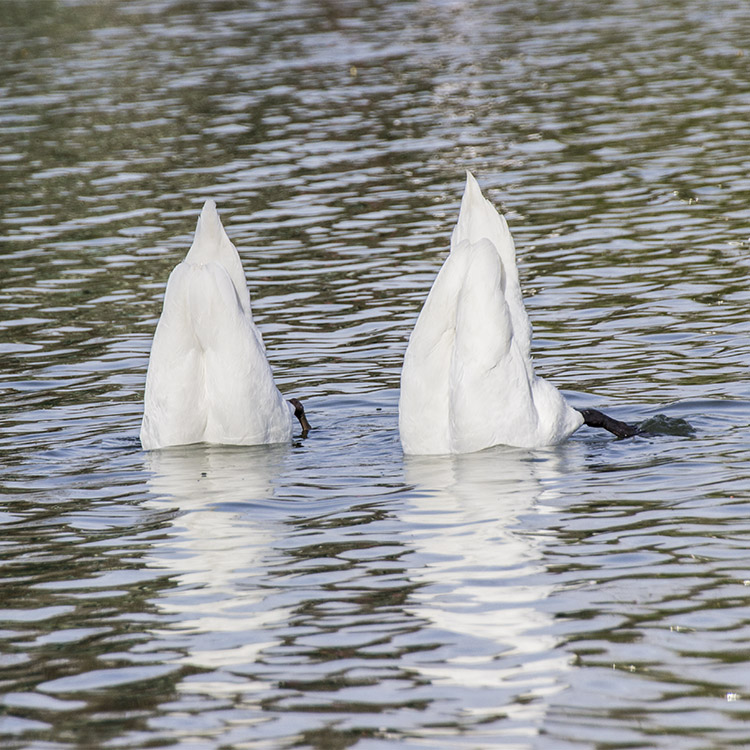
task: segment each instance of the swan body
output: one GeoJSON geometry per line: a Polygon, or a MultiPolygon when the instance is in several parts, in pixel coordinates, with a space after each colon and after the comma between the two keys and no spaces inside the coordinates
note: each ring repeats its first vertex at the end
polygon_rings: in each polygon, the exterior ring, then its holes
{"type": "Polygon", "coordinates": [[[450,253],[431,288],[409,340],[402,369],[399,408],[399,429],[403,451],[408,454],[436,454],[469,453],[500,444],[528,448],[560,443],[584,423],[584,416],[568,404],[558,389],[534,373],[531,357],[531,325],[524,306],[516,264],[514,243],[505,220],[483,196],[474,176],[469,171],[457,224],[452,233],[450,253]]]}
{"type": "Polygon", "coordinates": [[[284,399],[274,382],[261,335],[253,321],[249,295],[239,254],[224,230],[213,200],[208,200],[202,209],[192,245],[184,260],[175,267],[168,280],[162,313],[155,332],[146,378],[144,412],[140,435],[142,446],[147,450],[200,442],[242,445],[285,442],[291,439],[294,407],[284,399]]]}

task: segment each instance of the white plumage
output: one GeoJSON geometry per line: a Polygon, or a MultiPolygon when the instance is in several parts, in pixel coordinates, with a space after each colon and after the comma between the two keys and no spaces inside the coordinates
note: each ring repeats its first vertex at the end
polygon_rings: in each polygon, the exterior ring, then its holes
{"type": "Polygon", "coordinates": [[[475,178],[469,172],[457,224],[452,235],[450,252],[433,285],[409,339],[402,370],[399,409],[399,430],[405,454],[442,454],[474,452],[498,444],[530,448],[559,443],[584,423],[582,414],[568,405],[557,389],[534,373],[531,357],[531,325],[523,303],[516,264],[514,243],[505,220],[483,196],[475,178]]]}
{"type": "Polygon", "coordinates": [[[143,449],[151,449],[201,442],[243,445],[284,442],[291,439],[293,408],[283,397],[275,385],[261,336],[253,321],[249,295],[240,258],[222,225],[214,201],[207,200],[197,223],[194,241],[184,261],[176,266],[168,280],[162,314],[155,332],[146,379],[144,413],[140,436],[143,449]]]}

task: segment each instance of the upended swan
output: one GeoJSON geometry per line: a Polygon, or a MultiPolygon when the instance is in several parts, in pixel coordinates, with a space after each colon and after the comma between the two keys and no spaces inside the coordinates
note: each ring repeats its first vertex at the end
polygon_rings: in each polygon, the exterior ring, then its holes
{"type": "Polygon", "coordinates": [[[514,243],[505,220],[484,197],[475,178],[469,171],[457,223],[452,234],[450,252],[429,293],[409,340],[402,369],[399,408],[399,429],[403,451],[408,454],[437,454],[468,453],[499,445],[533,448],[560,443],[585,423],[604,428],[623,438],[637,433],[638,429],[592,409],[578,410],[570,406],[554,386],[534,373],[531,357],[531,326],[523,301],[516,264],[514,243]]]}
{"type": "Polygon", "coordinates": [[[253,321],[250,298],[239,254],[224,230],[214,200],[207,200],[197,223],[194,240],[184,260],[175,267],[168,280],[162,312],[153,340],[145,386],[144,413],[140,434],[142,447],[147,450],[201,442],[241,445],[287,442],[292,436],[293,415],[299,419],[304,434],[310,429],[301,404],[297,399],[286,401],[274,383],[261,335],[253,321]]]}

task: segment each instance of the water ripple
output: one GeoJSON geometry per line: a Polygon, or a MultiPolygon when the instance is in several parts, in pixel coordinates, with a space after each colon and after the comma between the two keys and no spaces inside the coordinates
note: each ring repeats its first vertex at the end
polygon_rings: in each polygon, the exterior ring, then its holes
{"type": "Polygon", "coordinates": [[[9,747],[150,746],[168,743],[204,747],[449,747],[590,748],[604,745],[678,749],[747,744],[747,569],[750,397],[747,301],[750,106],[746,49],[747,7],[734,2],[512,4],[505,2],[255,2],[37,2],[33,8],[7,0],[0,11],[2,251],[0,282],[0,511],[3,608],[0,612],[1,736],[9,747]],[[397,438],[397,387],[407,336],[448,248],[467,166],[507,217],[516,240],[521,280],[535,332],[535,365],[578,406],[601,407],[628,421],[685,420],[695,431],[618,441],[583,428],[563,446],[532,452],[498,449],[451,459],[404,459],[397,438]],[[169,271],[186,253],[201,201],[214,196],[245,266],[255,313],[281,390],[304,399],[314,430],[288,447],[233,449],[199,446],[143,455],[137,437],[148,352],[169,271]]]}

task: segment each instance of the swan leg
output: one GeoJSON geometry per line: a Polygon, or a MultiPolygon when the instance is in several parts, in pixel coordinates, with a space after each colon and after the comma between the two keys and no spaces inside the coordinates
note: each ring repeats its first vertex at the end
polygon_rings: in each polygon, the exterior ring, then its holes
{"type": "Polygon", "coordinates": [[[296,398],[287,399],[294,407],[294,415],[299,421],[302,428],[302,437],[305,438],[310,430],[311,426],[306,417],[304,408],[300,400],[296,398]]]}
{"type": "Polygon", "coordinates": [[[610,432],[620,438],[627,438],[640,434],[641,430],[636,426],[614,419],[599,411],[594,409],[579,409],[580,413],[583,415],[584,423],[588,426],[596,428],[602,428],[610,432]]]}

